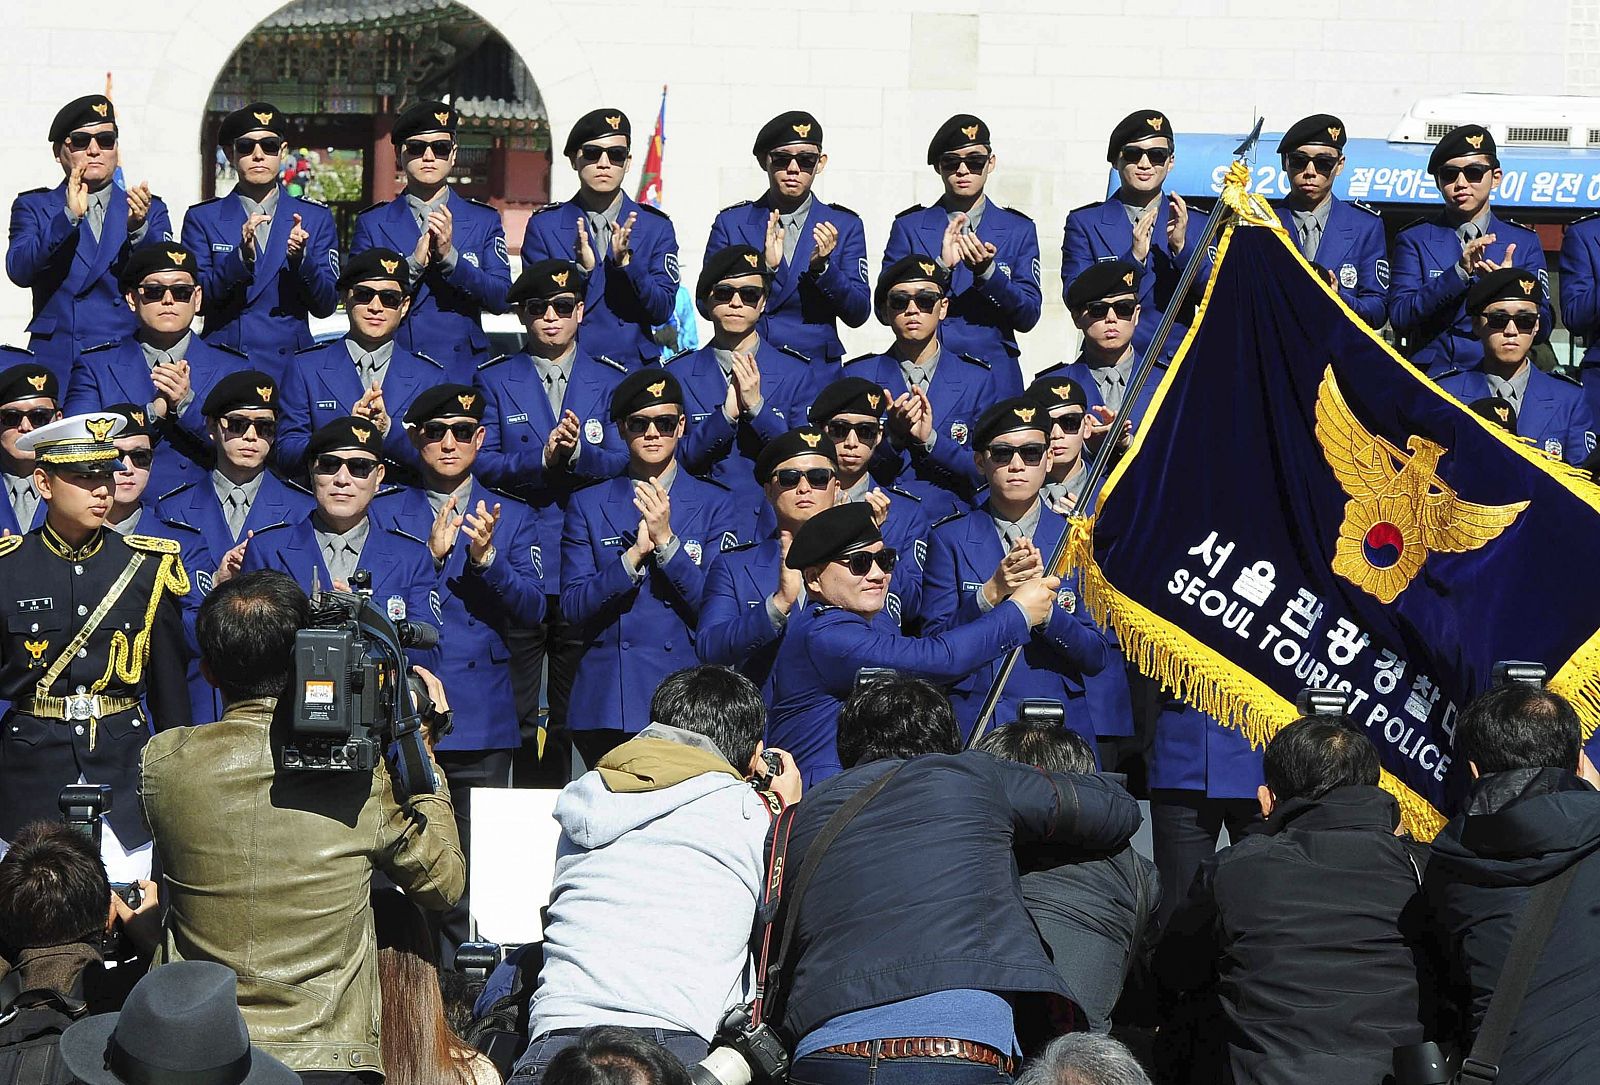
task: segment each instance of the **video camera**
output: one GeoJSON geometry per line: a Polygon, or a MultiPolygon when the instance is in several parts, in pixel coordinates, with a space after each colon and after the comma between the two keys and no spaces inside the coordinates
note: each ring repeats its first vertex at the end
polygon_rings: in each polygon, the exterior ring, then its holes
{"type": "Polygon", "coordinates": [[[358,570],[351,578],[352,591],[317,591],[312,595],[313,625],[295,635],[291,729],[282,751],[284,768],[315,771],[371,772],[382,756],[390,755],[397,798],[436,792],[437,782],[423,741],[423,720],[433,723],[436,737],[449,733],[449,713],[437,712],[421,680],[409,672],[403,652],[404,647],[430,648],[438,644],[439,632],[433,626],[392,618],[372,602],[370,571],[358,570]]]}

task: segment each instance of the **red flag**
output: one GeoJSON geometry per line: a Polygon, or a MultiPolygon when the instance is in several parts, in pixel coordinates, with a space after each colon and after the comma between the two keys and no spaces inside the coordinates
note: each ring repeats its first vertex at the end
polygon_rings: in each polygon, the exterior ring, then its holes
{"type": "Polygon", "coordinates": [[[644,164],[636,199],[639,203],[659,208],[662,201],[662,166],[664,147],[664,123],[667,86],[664,85],[656,124],[644,164]]]}

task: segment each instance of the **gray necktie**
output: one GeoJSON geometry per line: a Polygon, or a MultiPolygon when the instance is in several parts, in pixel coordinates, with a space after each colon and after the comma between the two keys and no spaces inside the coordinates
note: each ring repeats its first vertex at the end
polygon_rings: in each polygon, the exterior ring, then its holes
{"type": "Polygon", "coordinates": [[[1113,412],[1119,411],[1124,397],[1124,375],[1115,368],[1106,369],[1103,376],[1104,382],[1101,388],[1102,398],[1107,409],[1113,412]]]}
{"type": "Polygon", "coordinates": [[[1520,410],[1520,396],[1515,386],[1512,382],[1491,374],[1486,374],[1488,384],[1491,395],[1504,399],[1520,410]]]}
{"type": "Polygon", "coordinates": [[[271,229],[271,218],[259,222],[254,231],[255,250],[258,255],[263,254],[266,249],[271,229]]]}
{"type": "Polygon", "coordinates": [[[246,500],[242,491],[235,489],[227,494],[225,501],[225,516],[231,534],[236,541],[242,533],[243,526],[249,510],[246,500]]]}
{"type": "Polygon", "coordinates": [[[341,539],[332,538],[324,545],[324,557],[331,577],[336,581],[348,582],[355,569],[359,555],[349,543],[341,539]]]}
{"type": "Polygon", "coordinates": [[[588,212],[587,216],[589,222],[590,242],[597,262],[605,257],[611,237],[610,225],[603,212],[588,212]]]}
{"type": "Polygon", "coordinates": [[[30,530],[37,507],[38,496],[30,479],[14,481],[8,485],[11,504],[20,530],[26,532],[30,530]]]}
{"type": "Polygon", "coordinates": [[[1309,261],[1314,260],[1320,241],[1322,228],[1313,212],[1296,212],[1295,216],[1300,236],[1300,247],[1305,258],[1309,261]]]}
{"type": "Polygon", "coordinates": [[[374,352],[362,354],[357,364],[361,376],[364,391],[371,388],[375,383],[381,385],[381,374],[385,368],[378,354],[374,352]]]}
{"type": "Polygon", "coordinates": [[[561,368],[553,366],[548,371],[545,378],[546,392],[554,415],[558,420],[561,416],[567,382],[567,376],[561,368]]]}
{"type": "Polygon", "coordinates": [[[923,366],[917,365],[907,365],[905,369],[905,376],[908,386],[914,390],[920,388],[925,389],[929,379],[923,366]]]}
{"type": "Polygon", "coordinates": [[[797,247],[801,232],[801,223],[797,215],[780,216],[780,220],[784,233],[784,260],[786,264],[791,262],[797,247]]]}
{"type": "Polygon", "coordinates": [[[1023,532],[1021,526],[1015,523],[1007,523],[1002,528],[1005,546],[1008,551],[1014,548],[1023,536],[1023,532]]]}
{"type": "Polygon", "coordinates": [[[105,203],[100,199],[91,197],[87,211],[87,215],[92,235],[97,243],[101,238],[105,215],[105,203]]]}
{"type": "Polygon", "coordinates": [[[1458,232],[1464,250],[1465,246],[1480,236],[1481,232],[1477,225],[1469,222],[1460,227],[1458,232]]]}

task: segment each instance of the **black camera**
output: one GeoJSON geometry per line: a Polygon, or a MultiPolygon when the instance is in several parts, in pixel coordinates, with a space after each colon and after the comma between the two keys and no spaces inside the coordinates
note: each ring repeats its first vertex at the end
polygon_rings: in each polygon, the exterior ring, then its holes
{"type": "Polygon", "coordinates": [[[454,961],[455,970],[465,975],[470,982],[484,982],[503,959],[501,947],[498,943],[478,942],[464,942],[459,944],[455,952],[454,961]]]}
{"type": "MultiPolygon", "coordinates": [[[[102,838],[102,820],[105,813],[111,809],[113,788],[108,784],[84,784],[67,784],[59,794],[58,803],[65,825],[84,836],[92,845],[96,853],[100,854],[102,838]]],[[[111,889],[132,909],[137,910],[143,902],[143,890],[138,882],[126,883],[111,883],[111,889]]]]}
{"type": "Polygon", "coordinates": [[[1544,665],[1536,662],[1507,660],[1496,662],[1493,667],[1492,678],[1494,685],[1525,684],[1542,687],[1547,676],[1547,671],[1544,665]]]}
{"type": "Polygon", "coordinates": [[[690,1081],[696,1085],[764,1085],[786,1082],[791,1062],[788,1049],[775,1030],[765,1023],[755,1024],[752,1005],[746,1004],[729,1009],[719,1024],[710,1053],[699,1064],[689,1067],[690,1081]]]}
{"type": "Polygon", "coordinates": [[[313,624],[296,635],[289,735],[282,748],[283,767],[298,770],[371,772],[383,756],[390,755],[397,797],[436,792],[437,784],[421,733],[424,719],[433,722],[436,737],[449,732],[448,714],[436,712],[421,680],[407,670],[404,647],[432,648],[439,642],[438,630],[431,625],[410,622],[381,609],[372,601],[370,572],[360,569],[351,578],[352,592],[319,591],[312,598],[313,624]]]}
{"type": "Polygon", "coordinates": [[[1395,1048],[1392,1059],[1394,1085],[1449,1085],[1456,1080],[1456,1074],[1451,1061],[1442,1050],[1439,1044],[1431,1041],[1395,1048]]]}

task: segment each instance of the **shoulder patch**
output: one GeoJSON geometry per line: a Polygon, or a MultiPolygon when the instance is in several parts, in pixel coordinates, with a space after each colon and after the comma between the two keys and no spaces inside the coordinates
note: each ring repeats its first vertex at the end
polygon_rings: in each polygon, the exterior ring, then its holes
{"type": "Polygon", "coordinates": [[[411,352],[418,358],[430,363],[441,369],[445,368],[442,363],[437,361],[428,355],[419,351],[411,352]]]}
{"type": "Polygon", "coordinates": [[[180,553],[180,545],[176,540],[138,534],[129,534],[123,538],[129,547],[134,549],[157,553],[175,555],[180,553]]]}
{"type": "Polygon", "coordinates": [[[504,361],[508,358],[513,356],[510,354],[501,354],[481,363],[476,367],[479,372],[496,365],[504,361]]]}
{"type": "Polygon", "coordinates": [[[789,346],[774,344],[779,351],[796,359],[810,365],[810,358],[803,353],[789,346]]]}
{"type": "Polygon", "coordinates": [[[1381,217],[1381,212],[1367,204],[1359,200],[1345,201],[1349,206],[1360,210],[1376,217],[1381,217]]]}
{"type": "Polygon", "coordinates": [[[112,348],[119,345],[120,340],[111,340],[84,348],[80,353],[85,354],[97,352],[112,348]]]}
{"type": "Polygon", "coordinates": [[[967,510],[957,510],[937,520],[930,526],[930,530],[935,529],[945,524],[956,521],[968,515],[967,510]]]}
{"type": "Polygon", "coordinates": [[[603,355],[595,355],[593,360],[611,367],[625,374],[629,372],[628,366],[624,363],[603,355]]]}
{"type": "Polygon", "coordinates": [[[397,536],[413,541],[425,547],[428,545],[425,541],[417,536],[398,527],[392,526],[386,529],[388,533],[397,536]]]}
{"type": "Polygon", "coordinates": [[[743,200],[727,206],[721,209],[718,213],[719,215],[728,212],[753,205],[755,201],[749,200],[743,200]]]}
{"type": "Polygon", "coordinates": [[[1033,219],[1028,214],[1014,207],[1007,205],[1003,205],[1001,209],[1019,217],[1032,223],[1033,219]]]}
{"type": "Polygon", "coordinates": [[[991,363],[984,359],[968,353],[963,353],[958,355],[962,359],[985,369],[992,369],[991,363]]]}
{"type": "Polygon", "coordinates": [[[0,537],[0,557],[3,557],[13,552],[20,547],[25,537],[24,535],[13,534],[0,537]]]}
{"type": "Polygon", "coordinates": [[[925,205],[915,204],[895,214],[895,218],[902,217],[920,211],[925,210],[925,205]]]}
{"type": "Polygon", "coordinates": [[[666,220],[670,221],[670,217],[665,212],[660,209],[647,204],[638,205],[640,210],[656,215],[666,220]]]}

